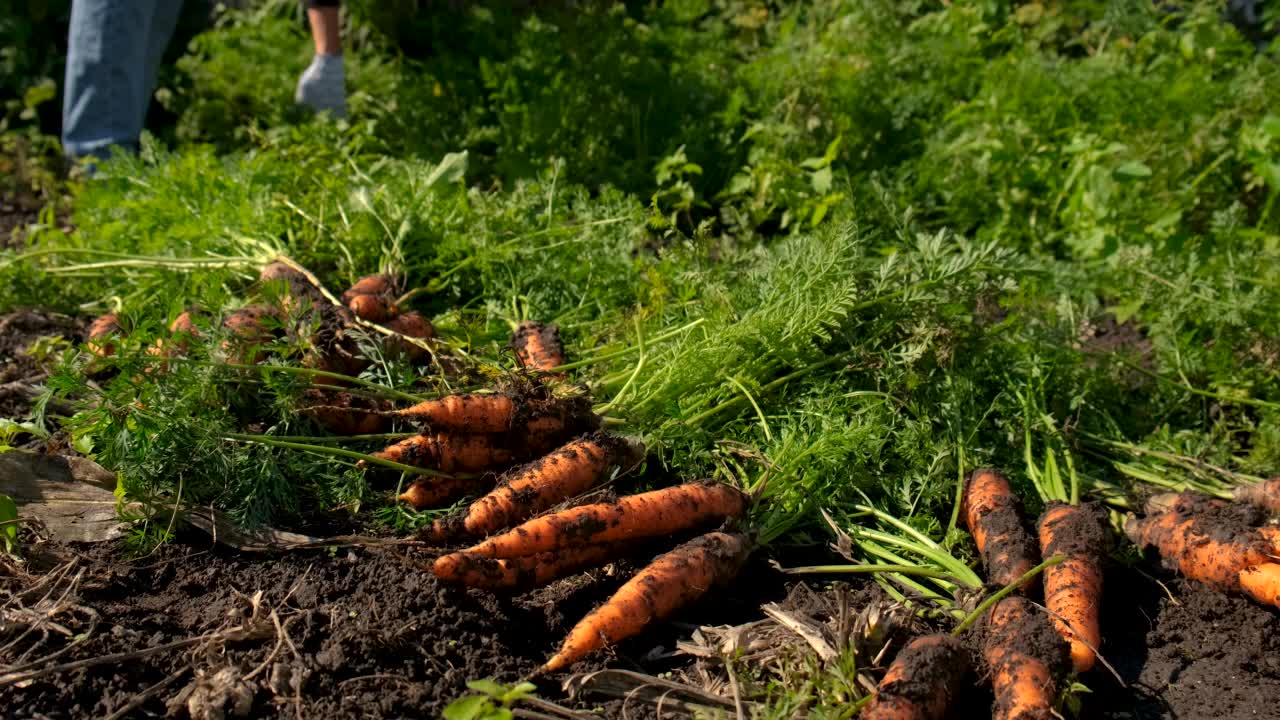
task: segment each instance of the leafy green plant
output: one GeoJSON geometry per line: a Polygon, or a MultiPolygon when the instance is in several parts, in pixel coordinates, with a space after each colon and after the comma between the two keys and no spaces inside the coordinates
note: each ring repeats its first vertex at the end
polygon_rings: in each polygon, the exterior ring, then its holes
{"type": "Polygon", "coordinates": [[[20,548],[18,541],[18,509],[13,499],[6,495],[0,493],[0,543],[3,547],[4,552],[11,555],[18,555],[20,548]]]}
{"type": "Polygon", "coordinates": [[[476,693],[464,696],[450,703],[443,712],[444,720],[511,720],[514,716],[511,708],[520,701],[533,696],[536,686],[527,682],[508,687],[489,680],[475,680],[467,683],[467,687],[476,693]]]}

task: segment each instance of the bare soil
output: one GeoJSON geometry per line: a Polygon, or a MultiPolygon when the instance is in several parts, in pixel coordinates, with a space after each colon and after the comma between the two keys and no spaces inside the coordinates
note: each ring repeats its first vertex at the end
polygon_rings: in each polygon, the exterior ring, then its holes
{"type": "Polygon", "coordinates": [[[83,320],[41,309],[22,309],[0,316],[0,418],[24,418],[29,414],[32,403],[32,388],[42,383],[47,374],[37,361],[26,351],[41,337],[66,337],[76,340],[81,340],[85,324],[83,320]]]}

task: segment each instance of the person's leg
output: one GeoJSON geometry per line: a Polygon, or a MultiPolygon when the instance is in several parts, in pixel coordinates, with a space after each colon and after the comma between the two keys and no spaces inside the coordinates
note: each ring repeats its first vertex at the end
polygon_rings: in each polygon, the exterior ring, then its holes
{"type": "Polygon", "coordinates": [[[136,149],[141,128],[139,107],[145,107],[147,93],[144,88],[147,39],[156,0],[73,0],[69,31],[63,107],[63,150],[72,157],[91,155],[105,156],[113,146],[129,149],[136,149]]]}
{"type": "Polygon", "coordinates": [[[307,105],[318,111],[329,111],[334,117],[341,118],[346,116],[345,89],[345,72],[340,37],[339,0],[306,0],[307,13],[315,50],[313,61],[301,77],[296,90],[295,99],[297,103],[307,105]]]}
{"type": "Polygon", "coordinates": [[[153,8],[147,40],[143,85],[144,99],[139,108],[140,114],[137,125],[141,129],[145,124],[146,112],[156,88],[158,71],[165,52],[173,37],[185,0],[153,0],[153,8]]]}

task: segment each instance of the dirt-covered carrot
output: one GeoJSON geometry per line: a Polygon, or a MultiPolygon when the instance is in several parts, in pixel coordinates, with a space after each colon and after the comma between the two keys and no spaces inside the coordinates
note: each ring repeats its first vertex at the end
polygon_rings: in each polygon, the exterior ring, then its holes
{"type": "Polygon", "coordinates": [[[95,319],[91,324],[86,334],[86,345],[92,353],[100,357],[108,357],[114,355],[115,349],[109,341],[110,336],[117,335],[123,331],[116,313],[107,313],[95,319]]]}
{"type": "Polygon", "coordinates": [[[495,393],[490,394],[475,394],[453,395],[436,400],[428,400],[410,407],[390,412],[395,417],[421,422],[431,429],[486,433],[509,431],[517,409],[516,403],[510,395],[495,393]]]}
{"type": "Polygon", "coordinates": [[[356,316],[371,322],[387,322],[398,316],[398,310],[391,300],[377,295],[362,294],[354,296],[347,302],[347,306],[356,316]]]}
{"type": "Polygon", "coordinates": [[[1052,710],[1058,685],[1068,666],[1068,647],[1051,626],[1047,616],[1022,597],[1010,594],[990,609],[982,651],[990,675],[995,701],[992,714],[993,720],[1050,720],[1057,717],[1052,710]]]}
{"type": "Polygon", "coordinates": [[[464,552],[493,557],[518,557],[575,545],[652,537],[703,526],[741,515],[747,507],[746,495],[734,488],[723,484],[686,484],[624,497],[614,502],[584,505],[532,519],[503,534],[496,535],[464,552]]]}
{"type": "Polygon", "coordinates": [[[961,684],[970,671],[969,658],[963,643],[956,637],[945,633],[916,638],[900,651],[881,681],[874,697],[861,714],[862,720],[942,720],[961,689],[961,684]]]}
{"type": "MultiPolygon", "coordinates": [[[[371,455],[384,459],[417,467],[432,468],[448,473],[455,472],[478,472],[510,464],[513,457],[512,449],[501,444],[502,436],[484,434],[480,435],[439,433],[434,435],[415,435],[371,455]]],[[[364,467],[362,460],[358,465],[364,467]]]]}
{"type": "Polygon", "coordinates": [[[362,295],[388,296],[395,293],[395,284],[389,275],[381,274],[365,275],[359,279],[341,295],[340,300],[345,304],[349,304],[353,298],[362,295]]]}
{"type": "Polygon", "coordinates": [[[599,543],[567,548],[515,558],[495,558],[459,553],[450,562],[441,564],[439,569],[447,569],[451,574],[440,579],[474,588],[496,591],[524,589],[545,585],[555,580],[589,568],[597,567],[634,551],[634,543],[599,543]]]}
{"type": "MultiPolygon", "coordinates": [[[[185,339],[174,340],[163,338],[158,338],[153,346],[147,349],[149,355],[165,358],[158,366],[159,371],[168,371],[168,359],[185,353],[189,346],[185,339]]],[[[168,329],[172,334],[198,337],[199,333],[190,311],[184,311],[169,325],[168,329]]],[[[150,373],[150,369],[143,372],[150,373]]]]}
{"type": "Polygon", "coordinates": [[[1088,504],[1072,505],[1050,504],[1039,520],[1038,529],[1042,557],[1066,556],[1066,560],[1043,571],[1045,602],[1052,615],[1055,628],[1069,645],[1073,669],[1079,674],[1091,669],[1096,659],[1094,648],[1098,648],[1102,640],[1099,616],[1102,594],[1103,575],[1101,565],[1105,550],[1105,536],[1102,514],[1096,505],[1088,504]]]}
{"type": "Polygon", "coordinates": [[[488,484],[481,478],[421,478],[414,481],[397,499],[408,504],[416,509],[439,507],[465,495],[484,491],[488,484]]]}
{"type": "MultiPolygon", "coordinates": [[[[414,310],[397,316],[386,322],[386,327],[406,337],[424,340],[428,340],[435,337],[434,327],[427,318],[414,310]]],[[[427,350],[402,338],[387,338],[385,345],[388,351],[404,355],[414,362],[420,362],[431,355],[427,350]]]]}
{"type": "Polygon", "coordinates": [[[280,317],[280,311],[267,305],[257,304],[243,307],[227,315],[222,324],[233,336],[232,340],[224,343],[222,348],[233,362],[252,364],[260,361],[262,353],[258,352],[255,347],[270,342],[273,338],[273,333],[268,328],[268,319],[280,317]]]}
{"type": "Polygon", "coordinates": [[[314,306],[320,306],[325,302],[322,294],[316,286],[312,284],[304,274],[286,263],[277,261],[270,264],[263,268],[260,273],[260,279],[264,282],[280,281],[284,283],[285,293],[280,299],[282,308],[287,311],[293,310],[296,302],[308,303],[314,306]]]}
{"type": "Polygon", "coordinates": [[[1280,513],[1280,477],[1275,477],[1256,484],[1238,486],[1232,493],[1235,500],[1252,504],[1265,509],[1273,513],[1280,513]]]}
{"type": "Polygon", "coordinates": [[[1155,548],[1167,566],[1178,571],[1184,576],[1207,584],[1221,591],[1231,591],[1239,588],[1240,571],[1248,567],[1269,562],[1268,552],[1271,548],[1260,533],[1227,526],[1215,526],[1213,516],[1175,511],[1140,518],[1132,517],[1125,522],[1125,533],[1140,550],[1155,548]]]}
{"type": "Polygon", "coordinates": [[[1258,529],[1258,533],[1270,549],[1270,553],[1275,556],[1280,557],[1280,526],[1265,526],[1258,529]]]}
{"type": "Polygon", "coordinates": [[[1280,607],[1280,563],[1265,563],[1252,566],[1241,571],[1239,575],[1239,585],[1242,592],[1256,601],[1274,607],[1280,607]]]}
{"type": "Polygon", "coordinates": [[[639,633],[651,622],[662,620],[701,597],[711,588],[729,583],[737,574],[750,552],[750,544],[744,535],[715,532],[701,536],[658,557],[619,589],[611,598],[580,621],[570,632],[559,651],[541,669],[545,672],[559,671],[584,658],[593,652],[639,633]]]}
{"type": "MultiPolygon", "coordinates": [[[[1003,586],[1014,582],[1038,563],[1035,541],[1024,527],[1020,500],[1013,492],[1007,480],[995,470],[983,468],[974,471],[968,479],[964,492],[963,513],[966,525],[973,538],[986,568],[989,582],[995,585],[1003,586]]],[[[1020,590],[1026,592],[1026,585],[1020,590]]]]}
{"type": "Polygon", "coordinates": [[[564,364],[565,360],[564,348],[560,338],[558,326],[551,324],[545,325],[539,322],[527,321],[519,325],[513,334],[511,342],[519,364],[522,368],[545,371],[564,364]]]}
{"type": "Polygon", "coordinates": [[[610,468],[619,464],[633,464],[642,456],[643,450],[631,441],[604,433],[596,433],[572,441],[553,452],[511,472],[505,482],[470,506],[462,523],[468,534],[481,537],[529,518],[587,490],[605,477],[610,468]]]}
{"type": "Polygon", "coordinates": [[[390,424],[390,419],[380,411],[380,405],[378,401],[344,392],[325,391],[313,388],[304,392],[299,405],[300,412],[313,418],[322,426],[339,435],[357,435],[384,432],[390,424]]]}

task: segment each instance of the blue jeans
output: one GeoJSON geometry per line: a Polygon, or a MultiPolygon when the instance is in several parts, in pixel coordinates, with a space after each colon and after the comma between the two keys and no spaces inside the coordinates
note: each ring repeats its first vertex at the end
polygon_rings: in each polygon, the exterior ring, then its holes
{"type": "Polygon", "coordinates": [[[69,157],[106,156],[112,147],[136,150],[162,57],[175,29],[184,0],[73,0],[69,31],[63,107],[63,147],[69,157]]]}

